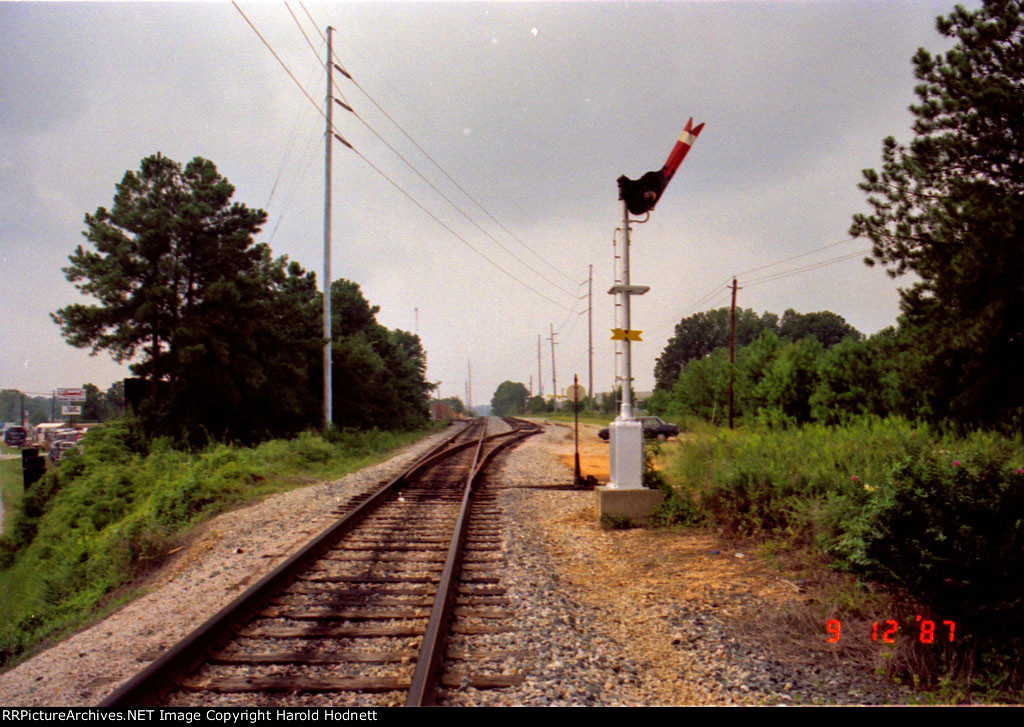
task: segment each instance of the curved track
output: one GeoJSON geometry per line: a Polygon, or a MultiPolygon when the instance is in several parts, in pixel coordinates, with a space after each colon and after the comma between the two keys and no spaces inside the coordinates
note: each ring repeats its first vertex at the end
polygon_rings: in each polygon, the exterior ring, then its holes
{"type": "Polygon", "coordinates": [[[488,435],[485,420],[476,420],[439,445],[391,483],[349,502],[341,519],[107,698],[102,706],[131,706],[149,704],[231,704],[344,703],[353,698],[365,706],[373,693],[382,704],[432,705],[442,680],[445,687],[498,687],[517,682],[515,676],[485,674],[490,667],[475,667],[480,660],[500,661],[507,653],[473,647],[473,637],[509,631],[510,614],[498,584],[496,553],[500,546],[491,499],[474,493],[486,464],[505,447],[539,431],[533,424],[507,419],[512,430],[488,435]],[[448,639],[453,631],[459,647],[450,652],[463,666],[444,670],[448,639]]]}

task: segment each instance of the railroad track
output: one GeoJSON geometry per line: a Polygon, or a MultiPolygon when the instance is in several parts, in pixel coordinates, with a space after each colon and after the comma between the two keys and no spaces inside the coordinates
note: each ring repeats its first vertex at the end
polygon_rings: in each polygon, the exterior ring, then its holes
{"type": "Polygon", "coordinates": [[[500,582],[500,516],[491,493],[476,491],[486,465],[501,450],[540,430],[526,421],[506,419],[512,430],[488,435],[486,419],[465,426],[389,484],[353,499],[340,508],[338,521],[108,697],[101,706],[184,705],[260,705],[433,704],[439,689],[503,687],[521,682],[510,641],[514,617],[500,582]]]}

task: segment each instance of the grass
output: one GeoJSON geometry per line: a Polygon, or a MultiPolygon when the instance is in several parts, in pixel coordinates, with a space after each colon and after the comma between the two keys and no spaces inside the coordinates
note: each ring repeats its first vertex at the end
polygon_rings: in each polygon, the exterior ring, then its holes
{"type": "Polygon", "coordinates": [[[0,501],[2,501],[3,520],[0,524],[0,534],[6,533],[9,525],[13,520],[17,506],[21,499],[23,492],[21,459],[16,459],[0,460],[0,501]]]}
{"type": "Polygon", "coordinates": [[[397,448],[427,435],[432,429],[406,433],[334,431],[325,438],[308,432],[290,440],[271,440],[251,449],[220,444],[199,452],[180,452],[158,440],[144,456],[129,449],[127,429],[116,424],[89,433],[84,441],[84,453],[64,459],[28,492],[13,510],[13,525],[0,542],[0,665],[10,665],[49,640],[59,638],[110,608],[113,595],[130,591],[133,578],[158,564],[182,537],[196,525],[226,510],[240,507],[274,493],[341,476],[383,459],[397,448]]]}
{"type": "MultiPolygon", "coordinates": [[[[603,427],[607,426],[614,420],[616,415],[612,414],[606,414],[590,411],[580,411],[578,420],[582,423],[596,424],[603,427]]],[[[571,423],[575,420],[572,412],[567,413],[563,412],[552,412],[541,414],[526,414],[522,417],[529,419],[537,419],[571,423]]]]}

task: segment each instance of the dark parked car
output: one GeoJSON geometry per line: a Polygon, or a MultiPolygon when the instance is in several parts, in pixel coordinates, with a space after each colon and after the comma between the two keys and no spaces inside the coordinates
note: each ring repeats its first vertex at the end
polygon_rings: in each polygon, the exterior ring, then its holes
{"type": "MultiPolygon", "coordinates": [[[[677,436],[679,432],[679,427],[675,424],[665,422],[656,416],[642,416],[637,418],[642,424],[645,439],[656,439],[663,442],[670,436],[677,436]]],[[[598,436],[605,441],[609,441],[609,429],[605,428],[599,431],[598,436]]]]}

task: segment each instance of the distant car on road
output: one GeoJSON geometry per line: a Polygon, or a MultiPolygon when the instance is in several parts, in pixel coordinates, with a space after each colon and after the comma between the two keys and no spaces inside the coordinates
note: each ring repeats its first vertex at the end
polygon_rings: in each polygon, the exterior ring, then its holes
{"type": "MultiPolygon", "coordinates": [[[[656,439],[662,442],[666,441],[669,436],[678,436],[679,430],[677,424],[665,422],[656,416],[642,416],[637,418],[642,424],[645,439],[656,439]]],[[[610,436],[608,427],[599,431],[598,435],[603,441],[608,441],[610,436]]]]}

